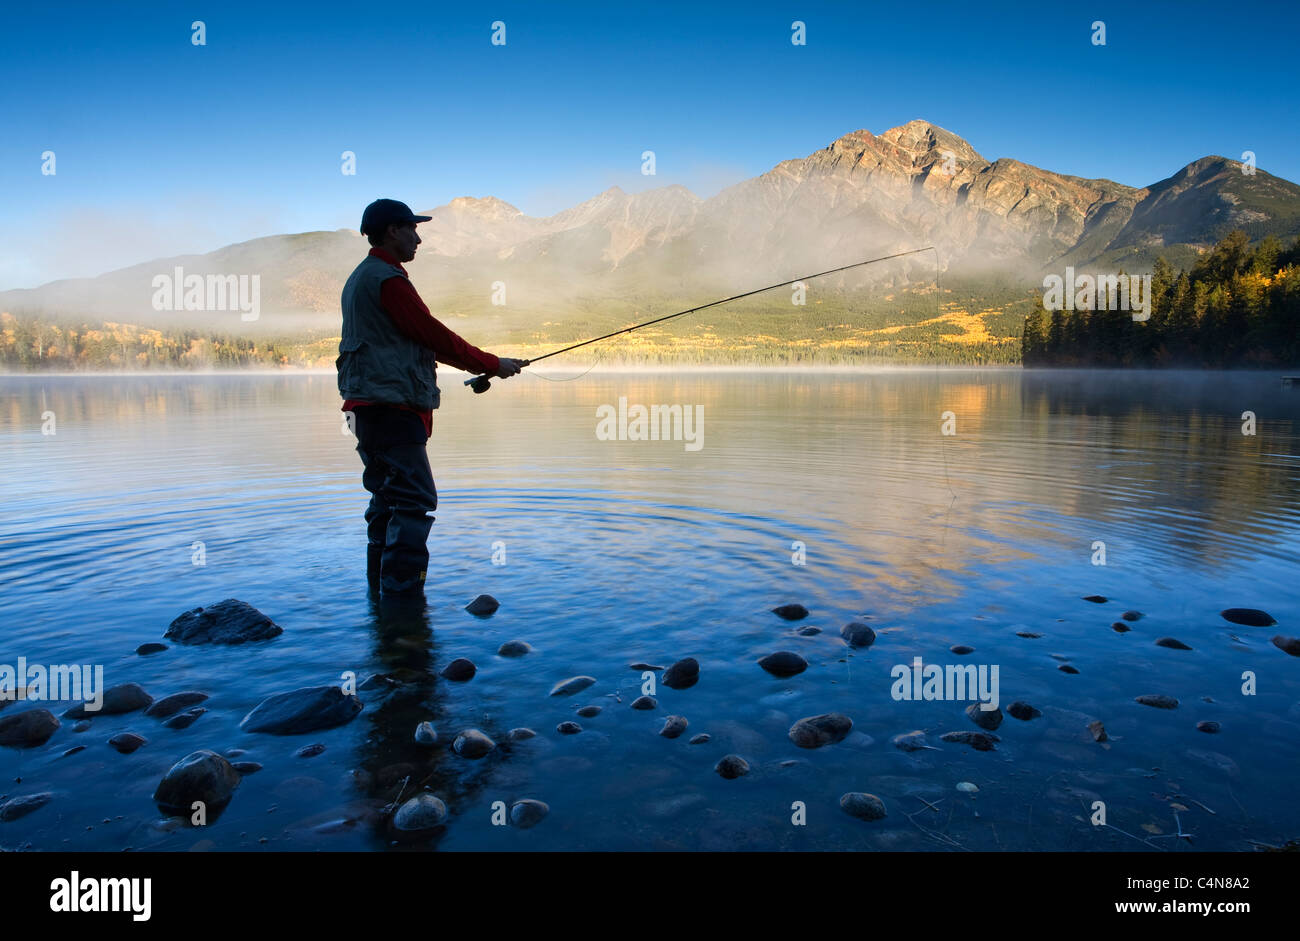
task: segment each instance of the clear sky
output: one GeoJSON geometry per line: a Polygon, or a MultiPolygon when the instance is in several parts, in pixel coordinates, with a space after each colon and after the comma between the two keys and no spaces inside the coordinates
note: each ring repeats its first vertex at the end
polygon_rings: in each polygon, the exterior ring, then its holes
{"type": "Polygon", "coordinates": [[[476,8],[422,2],[409,4],[192,2],[4,5],[0,28],[0,288],[24,287],[276,233],[356,227],[363,205],[382,194],[428,209],[462,195],[499,197],[531,215],[550,215],[616,184],[631,192],[680,182],[703,198],[862,127],[876,133],[920,117],[960,134],[986,158],[1011,157],[1058,172],[1142,186],[1163,179],[1197,157],[1254,151],[1262,169],[1300,182],[1300,138],[1295,71],[1300,45],[1300,5],[1287,3],[953,2],[613,3],[496,3],[476,8]],[[656,151],[657,175],[640,174],[644,150],[656,151]],[[356,176],[340,172],[344,150],[356,152],[356,176]],[[790,43],[795,20],[806,23],[806,46],[790,43]],[[206,46],[191,43],[194,20],[206,24],[206,46]],[[41,175],[44,151],[55,152],[56,175],[41,175]],[[1093,21],[1105,22],[1106,46],[1093,45],[1093,21]],[[491,44],[495,20],[505,22],[505,45],[491,44]]]}

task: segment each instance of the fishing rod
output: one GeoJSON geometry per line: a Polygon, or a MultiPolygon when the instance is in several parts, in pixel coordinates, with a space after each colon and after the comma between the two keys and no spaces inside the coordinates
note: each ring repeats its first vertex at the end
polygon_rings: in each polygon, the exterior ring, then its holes
{"type": "MultiPolygon", "coordinates": [[[[803,281],[891,259],[933,250],[933,245],[880,257],[781,282],[661,317],[607,334],[603,336],[580,342],[529,360],[519,360],[521,368],[559,354],[678,317],[732,301],[803,281]]],[[[477,395],[489,390],[491,377],[485,374],[465,380],[464,384],[470,386],[477,395]]]]}

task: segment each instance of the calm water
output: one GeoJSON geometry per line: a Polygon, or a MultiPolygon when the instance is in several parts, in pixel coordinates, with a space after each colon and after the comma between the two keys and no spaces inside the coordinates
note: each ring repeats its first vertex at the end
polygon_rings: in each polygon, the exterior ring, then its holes
{"type": "Polygon", "coordinates": [[[209,693],[208,712],[185,731],[139,714],[98,717],[85,733],[65,723],[43,747],[0,750],[0,795],[54,792],[51,804],[0,827],[0,846],[42,849],[384,849],[391,844],[375,815],[422,780],[452,811],[437,849],[1054,849],[1194,852],[1300,839],[1300,813],[1291,793],[1300,750],[1300,662],[1269,643],[1275,633],[1298,635],[1300,391],[1283,389],[1276,375],[1085,374],[923,370],[851,374],[597,373],[566,383],[525,375],[475,397],[449,373],[428,451],[439,490],[426,612],[389,613],[366,597],[361,464],[343,427],[333,376],[0,377],[0,624],[0,663],[104,664],[106,683],[138,682],[156,697],[191,689],[209,693]],[[944,731],[974,730],[961,702],[893,700],[890,668],[913,659],[999,665],[1001,706],[1024,699],[1045,714],[1027,723],[1007,717],[993,753],[937,741],[944,731]],[[288,738],[242,733],[238,721],[269,694],[337,682],[343,673],[399,672],[409,682],[341,728],[288,738]],[[217,819],[201,830],[166,821],[149,798],[168,767],[200,747],[261,763],[217,819]],[[277,640],[238,648],[176,646],[148,658],[133,654],[184,610],[233,596],[258,607],[285,629],[277,640]],[[633,404],[703,405],[703,448],[688,451],[683,441],[599,441],[595,409],[623,397],[633,404]],[[701,662],[701,682],[688,690],[657,689],[658,711],[630,710],[642,681],[633,661],[665,665],[689,655],[701,662]],[[851,716],[855,731],[841,743],[804,751],[786,737],[794,720],[834,710],[851,716]],[[492,803],[528,797],[547,801],[552,813],[533,830],[492,826],[492,803]],[[446,749],[457,731],[472,726],[504,744],[483,761],[467,761],[446,749]],[[890,815],[867,824],[838,809],[845,791],[876,793],[890,815]],[[776,649],[800,652],[809,669],[782,681],[754,662],[776,649]],[[838,637],[844,622],[866,618],[880,636],[869,650],[850,651],[838,637]],[[1279,620],[1275,628],[1240,627],[1218,617],[1225,607],[1261,607],[1279,620]],[[573,698],[547,697],[553,683],[579,673],[599,681],[573,698]],[[471,658],[479,674],[459,685],[436,675],[453,657],[471,658]],[[730,751],[750,761],[749,776],[723,781],[712,766],[730,751]],[[903,753],[889,739],[918,728],[941,750],[903,753]],[[554,729],[589,702],[605,707],[573,737],[554,729]],[[481,592],[502,602],[491,619],[473,618],[462,607],[481,592]],[[105,740],[130,729],[149,743],[121,756],[105,740]],[[656,734],[668,713],[686,716],[690,729],[675,741],[656,734]],[[427,750],[411,738],[423,718],[437,726],[439,745],[427,750]],[[497,657],[498,645],[519,638],[535,649],[522,659],[497,657]],[[790,624],[769,609],[800,601],[812,615],[790,624]],[[1178,697],[1172,712],[1135,704],[1145,692],[1178,697]],[[1088,825],[1094,800],[1104,800],[1112,830],[1088,825]],[[1129,608],[1146,613],[1126,634],[1109,628],[1129,608]],[[1174,833],[1177,809],[1194,842],[1147,837],[1174,833]],[[1085,726],[1102,719],[1111,741],[1096,744],[1085,726]],[[506,744],[507,730],[531,726],[537,738],[506,744]],[[1242,672],[1254,671],[1258,694],[1242,695],[1242,672]],[[1256,413],[1256,435],[1242,435],[1242,412],[1256,413]],[[327,750],[307,760],[293,752],[315,741],[327,750]],[[41,434],[44,412],[54,412],[57,434],[41,434]],[[795,801],[806,806],[806,825],[791,824],[795,801]],[[1198,720],[1221,722],[1217,736],[1196,730],[1198,720]],[[1156,647],[1169,634],[1193,650],[1156,647]],[[957,434],[940,434],[948,410],[957,434]]]}

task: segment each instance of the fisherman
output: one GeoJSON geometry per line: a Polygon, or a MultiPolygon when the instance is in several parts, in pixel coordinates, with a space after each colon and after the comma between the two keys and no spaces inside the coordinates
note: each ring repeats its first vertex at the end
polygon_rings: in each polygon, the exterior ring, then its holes
{"type": "Polygon", "coordinates": [[[432,217],[414,215],[406,203],[380,198],[365,208],[360,229],[373,247],[349,277],[342,291],[342,334],[337,361],[338,385],[364,467],[362,483],[372,496],[365,517],[368,526],[367,575],[371,590],[389,596],[422,597],[429,555],[426,542],[438,500],[425,445],[432,433],[432,411],[439,406],[440,391],[436,384],[436,362],[503,379],[521,372],[519,361],[494,355],[471,345],[433,317],[411,283],[403,264],[412,260],[421,241],[415,225],[432,217]]]}

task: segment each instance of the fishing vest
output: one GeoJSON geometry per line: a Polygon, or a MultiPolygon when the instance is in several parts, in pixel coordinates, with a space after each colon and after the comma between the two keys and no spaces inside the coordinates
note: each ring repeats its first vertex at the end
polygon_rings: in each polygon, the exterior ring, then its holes
{"type": "Polygon", "coordinates": [[[348,278],[342,293],[342,332],[336,364],[339,391],[343,398],[383,404],[410,406],[420,410],[438,409],[441,392],[436,384],[436,360],[433,352],[410,339],[398,330],[379,299],[382,282],[392,277],[406,277],[402,270],[373,255],[367,255],[348,278]]]}

